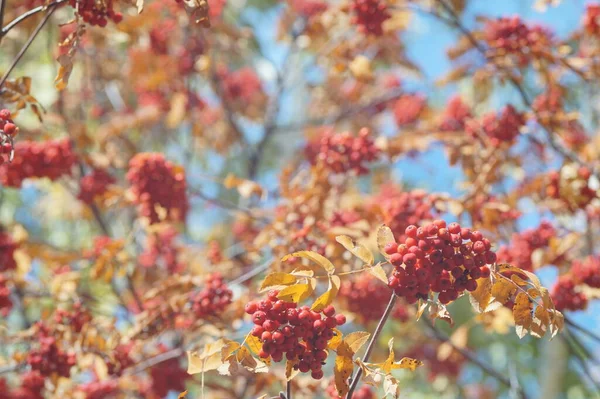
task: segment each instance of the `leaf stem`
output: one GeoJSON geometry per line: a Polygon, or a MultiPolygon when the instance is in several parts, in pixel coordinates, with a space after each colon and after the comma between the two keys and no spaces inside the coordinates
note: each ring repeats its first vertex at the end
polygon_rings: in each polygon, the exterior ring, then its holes
{"type": "Polygon", "coordinates": [[[286,386],[286,399],[292,399],[291,392],[292,388],[291,387],[291,381],[287,381],[286,386]]]}
{"type": "MultiPolygon", "coordinates": [[[[372,351],[379,336],[390,314],[393,309],[398,297],[392,292],[389,302],[382,316],[379,321],[377,326],[369,342],[363,358],[364,362],[368,361],[372,351]]],[[[360,379],[362,373],[362,369],[358,368],[356,375],[352,379],[349,390],[347,394],[346,399],[351,399],[360,379]]]]}

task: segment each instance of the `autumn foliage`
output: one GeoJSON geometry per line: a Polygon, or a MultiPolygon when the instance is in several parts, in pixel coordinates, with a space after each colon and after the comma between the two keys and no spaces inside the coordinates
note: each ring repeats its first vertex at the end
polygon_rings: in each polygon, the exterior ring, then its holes
{"type": "Polygon", "coordinates": [[[600,340],[592,316],[600,296],[600,255],[596,247],[600,217],[600,161],[597,99],[600,47],[600,4],[593,0],[582,6],[559,0],[488,2],[481,0],[207,0],[0,0],[0,399],[329,398],[333,399],[418,398],[589,398],[600,391],[594,369],[600,340]],[[532,11],[513,15],[510,3],[532,11]],[[571,23],[566,32],[556,15],[571,23]]]}

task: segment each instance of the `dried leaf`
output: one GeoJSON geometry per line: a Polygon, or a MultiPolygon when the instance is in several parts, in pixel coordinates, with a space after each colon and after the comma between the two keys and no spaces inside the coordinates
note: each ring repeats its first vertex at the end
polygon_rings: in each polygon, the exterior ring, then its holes
{"type": "Polygon", "coordinates": [[[370,250],[364,246],[360,244],[355,244],[353,240],[349,237],[344,235],[336,236],[336,241],[346,248],[347,250],[367,264],[371,266],[374,262],[374,257],[370,250]]]}
{"type": "Polygon", "coordinates": [[[358,332],[353,332],[347,335],[343,340],[350,348],[354,354],[368,341],[370,337],[370,333],[366,332],[360,331],[358,332]]]}
{"type": "Polygon", "coordinates": [[[299,303],[309,297],[313,293],[313,288],[311,284],[296,284],[285,288],[279,292],[277,298],[287,302],[299,303]]]}
{"type": "Polygon", "coordinates": [[[311,310],[318,312],[322,310],[326,307],[331,304],[337,295],[341,282],[339,277],[335,275],[331,275],[329,278],[329,285],[328,290],[315,301],[312,306],[311,310]]]}
{"type": "Polygon", "coordinates": [[[335,266],[326,258],[320,254],[316,252],[312,251],[301,251],[286,255],[283,257],[281,261],[284,262],[291,258],[299,257],[300,258],[304,258],[316,263],[327,271],[328,274],[333,274],[335,271],[335,266]]]}
{"type": "Polygon", "coordinates": [[[182,392],[178,395],[178,399],[185,399],[188,393],[188,391],[186,390],[182,392]]]}
{"type": "Polygon", "coordinates": [[[266,276],[261,285],[259,292],[263,292],[274,289],[281,289],[296,283],[297,277],[291,274],[280,272],[274,272],[266,276]]]}
{"type": "Polygon", "coordinates": [[[504,278],[498,278],[494,283],[491,289],[492,300],[497,302],[503,305],[513,296],[517,289],[517,288],[511,281],[504,278]]]}
{"type": "Polygon", "coordinates": [[[392,231],[388,226],[384,224],[379,227],[377,231],[377,243],[379,251],[386,259],[389,259],[389,255],[385,251],[385,246],[390,243],[395,243],[395,239],[392,231]]]}
{"type": "Polygon", "coordinates": [[[337,354],[334,367],[334,376],[335,386],[339,396],[341,397],[345,397],[349,390],[348,379],[352,374],[354,366],[352,359],[353,354],[352,350],[346,342],[341,342],[337,350],[337,354]]]}
{"type": "Polygon", "coordinates": [[[523,338],[529,332],[532,322],[532,317],[531,313],[532,309],[532,305],[528,296],[525,293],[521,292],[516,296],[514,307],[513,305],[513,315],[516,327],[516,332],[519,338],[523,338]]]}
{"type": "Polygon", "coordinates": [[[376,265],[367,269],[368,272],[375,277],[386,284],[388,284],[388,279],[385,271],[382,267],[380,263],[376,265]]]}

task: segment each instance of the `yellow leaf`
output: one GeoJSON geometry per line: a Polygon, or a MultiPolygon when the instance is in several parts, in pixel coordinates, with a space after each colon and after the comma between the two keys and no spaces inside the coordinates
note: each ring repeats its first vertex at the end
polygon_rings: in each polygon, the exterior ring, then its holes
{"type": "Polygon", "coordinates": [[[523,279],[516,274],[512,274],[510,277],[511,280],[518,285],[522,287],[528,285],[528,282],[523,279]]]}
{"type": "Polygon", "coordinates": [[[300,373],[300,370],[295,370],[294,367],[299,361],[297,359],[293,361],[287,360],[286,363],[286,371],[285,376],[286,374],[286,380],[289,381],[294,378],[294,377],[300,373]]]}
{"type": "Polygon", "coordinates": [[[342,339],[343,335],[341,331],[335,328],[333,330],[335,334],[333,338],[329,341],[328,345],[328,349],[334,350],[334,352],[342,341],[342,339]]]}
{"type": "Polygon", "coordinates": [[[297,281],[297,277],[293,275],[287,273],[279,272],[274,272],[266,276],[260,287],[259,292],[262,292],[273,289],[279,289],[293,284],[297,281]]]}
{"type": "Polygon", "coordinates": [[[187,94],[181,93],[174,93],[171,97],[170,109],[167,115],[166,119],[166,123],[167,127],[172,129],[178,127],[184,119],[186,115],[187,98],[187,94]]]}
{"type": "Polygon", "coordinates": [[[421,299],[419,299],[418,309],[416,315],[416,319],[417,321],[420,319],[424,312],[428,307],[429,306],[429,302],[428,301],[424,301],[421,299]]]}
{"type": "Polygon", "coordinates": [[[517,287],[509,280],[502,278],[498,278],[494,283],[491,289],[491,293],[492,299],[503,305],[513,296],[517,289],[517,287]]]}
{"type": "Polygon", "coordinates": [[[186,390],[182,392],[178,395],[178,399],[185,399],[188,393],[188,391],[186,390]]]}
{"type": "Polygon", "coordinates": [[[369,273],[387,285],[388,283],[388,279],[385,271],[382,267],[380,263],[376,265],[367,269],[369,273]]]}
{"type": "Polygon", "coordinates": [[[246,337],[245,342],[248,347],[253,354],[258,355],[260,351],[262,348],[262,344],[260,340],[256,337],[249,333],[246,337]]]}
{"type": "Polygon", "coordinates": [[[353,76],[358,80],[364,81],[368,81],[373,78],[373,74],[371,66],[371,62],[370,59],[362,55],[358,55],[350,62],[349,68],[353,76]]]}
{"type": "Polygon", "coordinates": [[[301,251],[286,255],[282,258],[282,262],[284,262],[290,258],[296,257],[303,258],[307,259],[313,262],[318,264],[326,270],[328,274],[333,274],[335,271],[335,267],[328,259],[316,252],[312,251],[301,251]]]}
{"type": "Polygon", "coordinates": [[[353,240],[349,236],[341,235],[336,237],[336,241],[346,248],[350,252],[357,257],[369,265],[372,265],[374,261],[374,257],[370,250],[364,246],[360,244],[355,244],[353,240]]]}
{"type": "Polygon", "coordinates": [[[519,338],[523,338],[529,332],[532,322],[532,314],[531,316],[532,305],[528,296],[525,293],[521,292],[516,296],[514,307],[513,305],[513,315],[516,327],[516,332],[519,338]]]}
{"type": "Polygon", "coordinates": [[[393,234],[391,230],[388,226],[384,224],[379,227],[377,233],[377,243],[379,251],[386,259],[389,259],[389,255],[385,251],[385,246],[390,243],[395,243],[395,239],[393,234]]]}
{"type": "Polygon", "coordinates": [[[341,397],[345,397],[349,390],[348,379],[352,374],[354,366],[352,359],[353,353],[351,349],[346,342],[341,342],[338,348],[334,368],[334,376],[335,386],[339,396],[341,397]]]}
{"type": "Polygon", "coordinates": [[[420,361],[416,359],[405,357],[400,360],[401,361],[395,362],[393,363],[391,368],[394,369],[408,369],[412,371],[414,371],[419,367],[423,365],[423,362],[420,361]]]}
{"type": "Polygon", "coordinates": [[[311,310],[318,312],[322,310],[326,307],[331,304],[337,295],[341,282],[339,277],[335,275],[329,275],[329,286],[327,291],[318,298],[312,305],[311,310]]]}
{"type": "Polygon", "coordinates": [[[371,333],[360,331],[358,332],[353,332],[347,335],[343,340],[351,349],[353,353],[357,353],[360,348],[369,340],[370,334],[371,333]]]}
{"type": "Polygon", "coordinates": [[[298,303],[309,297],[312,294],[313,290],[312,286],[309,284],[296,284],[285,288],[279,292],[277,298],[282,300],[288,302],[298,303]]]}
{"type": "Polygon", "coordinates": [[[291,273],[293,275],[299,277],[313,277],[314,275],[314,271],[310,269],[295,268],[291,273]]]}

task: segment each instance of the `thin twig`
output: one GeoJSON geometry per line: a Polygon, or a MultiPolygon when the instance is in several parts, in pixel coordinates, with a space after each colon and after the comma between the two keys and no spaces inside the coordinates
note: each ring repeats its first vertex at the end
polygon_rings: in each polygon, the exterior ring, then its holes
{"type": "Polygon", "coordinates": [[[292,399],[291,390],[292,390],[291,385],[291,381],[287,381],[286,386],[286,399],[292,399]]]}
{"type": "Polygon", "coordinates": [[[25,44],[19,52],[3,76],[0,80],[0,88],[2,87],[10,75],[12,71],[26,52],[34,40],[40,32],[56,9],[56,5],[55,5],[48,8],[48,11],[42,20],[38,25],[25,44]]]}
{"type": "MultiPolygon", "coordinates": [[[[12,29],[16,26],[30,17],[39,13],[51,7],[57,6],[61,4],[66,2],[68,0],[57,0],[52,3],[34,8],[24,13],[9,23],[4,27],[0,31],[0,40],[12,29]]],[[[3,0],[2,3],[6,3],[8,0],[3,0]]]]}
{"type": "MultiPolygon", "coordinates": [[[[476,355],[469,351],[454,344],[446,334],[441,331],[428,319],[424,318],[425,323],[438,341],[449,344],[452,348],[473,364],[508,388],[513,388],[513,385],[510,380],[505,375],[478,359],[476,355]]],[[[520,386],[517,391],[522,399],[528,399],[523,389],[520,386]]]]}
{"type": "MultiPolygon", "coordinates": [[[[444,0],[435,0],[450,16],[451,20],[446,18],[442,19],[437,13],[431,13],[432,16],[439,18],[439,20],[446,24],[450,21],[450,24],[459,30],[483,56],[487,58],[487,54],[486,50],[467,28],[460,22],[460,19],[451,6],[444,0]]],[[[544,132],[550,146],[557,152],[570,161],[587,167],[591,170],[595,170],[589,165],[583,161],[575,154],[557,142],[550,128],[540,121],[539,124],[544,132]]],[[[524,88],[514,75],[503,68],[499,70],[504,73],[511,84],[518,92],[524,105],[530,110],[532,106],[532,103],[524,88]]],[[[525,136],[538,145],[544,145],[538,139],[531,135],[525,136]]]]}
{"type": "Polygon", "coordinates": [[[590,338],[591,338],[599,342],[600,342],[600,335],[597,334],[579,325],[572,320],[567,316],[564,316],[564,319],[567,325],[579,331],[590,338]]]}
{"type": "Polygon", "coordinates": [[[301,20],[297,20],[294,24],[292,35],[292,40],[284,59],[281,70],[278,74],[276,84],[276,90],[269,103],[266,110],[265,115],[264,132],[263,136],[250,156],[248,163],[248,176],[250,180],[254,180],[257,175],[264,150],[270,139],[276,131],[276,123],[280,108],[281,102],[281,98],[285,90],[285,75],[289,66],[292,55],[296,46],[298,36],[304,31],[305,21],[301,20]]]}
{"type": "Polygon", "coordinates": [[[0,0],[0,32],[2,32],[0,35],[0,44],[2,40],[2,39],[4,35],[3,32],[4,20],[4,16],[6,4],[8,0],[0,0]]]}
{"type": "MultiPolygon", "coordinates": [[[[371,353],[380,334],[388,318],[392,311],[397,300],[397,296],[393,292],[388,304],[382,316],[379,321],[377,326],[372,336],[371,337],[366,350],[364,356],[362,360],[366,363],[369,360],[371,353]]],[[[360,379],[362,373],[362,369],[360,367],[355,375],[352,379],[348,393],[345,399],[351,399],[360,379]]]]}
{"type": "Polygon", "coordinates": [[[567,345],[569,352],[573,354],[576,360],[580,365],[582,369],[583,373],[591,382],[596,393],[596,394],[600,396],[600,383],[594,377],[586,361],[582,356],[577,349],[573,344],[569,338],[570,336],[568,330],[565,330],[561,337],[567,345]]]}

